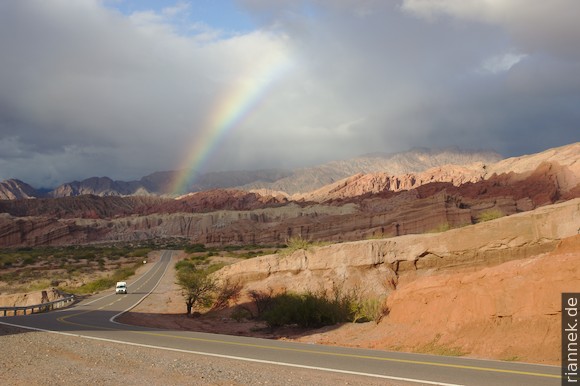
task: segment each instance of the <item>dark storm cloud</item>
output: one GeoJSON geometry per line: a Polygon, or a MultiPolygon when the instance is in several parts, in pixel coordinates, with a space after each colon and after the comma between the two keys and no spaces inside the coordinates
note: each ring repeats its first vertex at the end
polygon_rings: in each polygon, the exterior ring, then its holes
{"type": "Polygon", "coordinates": [[[580,3],[572,0],[554,2],[434,0],[380,1],[376,0],[296,1],[239,0],[238,4],[250,14],[257,26],[255,31],[242,34],[223,33],[197,19],[186,1],[164,10],[145,10],[127,15],[113,9],[114,1],[81,0],[19,1],[0,3],[0,178],[18,177],[36,185],[52,185],[65,181],[99,175],[125,179],[138,178],[153,171],[177,168],[204,131],[216,110],[240,82],[263,84],[265,75],[255,71],[272,52],[283,58],[285,70],[276,72],[252,106],[209,154],[207,169],[228,169],[303,165],[378,151],[402,151],[415,146],[439,147],[492,148],[508,156],[534,152],[579,140],[580,70],[580,31],[573,15],[580,13],[580,3]]]}

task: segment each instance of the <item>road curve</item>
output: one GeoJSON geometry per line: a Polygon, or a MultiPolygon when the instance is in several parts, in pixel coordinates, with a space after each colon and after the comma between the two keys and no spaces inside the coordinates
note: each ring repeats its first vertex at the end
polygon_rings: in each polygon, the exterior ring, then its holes
{"type": "Polygon", "coordinates": [[[0,318],[0,323],[28,329],[54,332],[82,337],[202,355],[334,372],[360,376],[363,385],[365,377],[412,382],[435,385],[472,385],[476,386],[499,385],[560,385],[560,367],[454,357],[450,357],[337,347],[186,331],[175,331],[126,325],[115,322],[116,317],[135,306],[154,290],[171,262],[172,251],[164,251],[157,263],[151,265],[148,271],[128,283],[128,295],[101,294],[90,297],[67,309],[40,314],[0,318]]]}

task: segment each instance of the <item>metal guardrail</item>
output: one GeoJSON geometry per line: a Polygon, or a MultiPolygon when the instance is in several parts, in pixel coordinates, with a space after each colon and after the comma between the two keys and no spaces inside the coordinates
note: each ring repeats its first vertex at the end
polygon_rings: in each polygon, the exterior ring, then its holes
{"type": "Polygon", "coordinates": [[[71,295],[64,298],[49,302],[33,305],[26,306],[6,307],[0,307],[0,315],[7,316],[11,311],[13,316],[19,315],[20,314],[27,315],[27,311],[30,310],[30,314],[45,312],[55,309],[64,307],[75,301],[75,295],[71,295]]]}

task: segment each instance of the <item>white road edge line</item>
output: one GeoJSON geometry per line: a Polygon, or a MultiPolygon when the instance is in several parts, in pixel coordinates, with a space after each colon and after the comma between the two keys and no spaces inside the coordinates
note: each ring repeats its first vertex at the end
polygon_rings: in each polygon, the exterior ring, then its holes
{"type": "Polygon", "coordinates": [[[422,384],[442,386],[465,386],[458,384],[445,383],[423,380],[375,374],[336,369],[303,365],[272,361],[248,358],[219,354],[209,353],[165,347],[149,345],[103,338],[87,336],[69,333],[47,330],[39,328],[18,325],[0,321],[0,324],[32,330],[69,336],[102,341],[140,347],[156,349],[207,356],[250,362],[267,364],[329,372],[370,377],[384,379],[410,382],[422,384]]]}
{"type": "MultiPolygon", "coordinates": [[[[107,298],[108,297],[115,296],[115,294],[106,294],[108,295],[101,296],[94,299],[86,303],[77,305],[77,307],[84,307],[103,299],[107,298]]],[[[62,309],[56,310],[53,312],[61,312],[70,311],[70,308],[66,308],[62,309]]],[[[145,275],[145,273],[138,278],[135,282],[131,283],[133,285],[141,280],[145,275]]],[[[135,304],[135,306],[141,302],[144,298],[143,298],[139,300],[139,302],[135,304]]],[[[122,313],[126,312],[131,309],[129,309],[122,312],[122,313]]],[[[115,323],[120,324],[120,323],[113,321],[111,322],[115,323]]],[[[167,266],[166,268],[163,275],[162,276],[164,275],[167,269],[167,266]]],[[[116,317],[120,315],[121,314],[118,314],[113,317],[116,317]]],[[[145,297],[149,295],[152,291],[146,295],[145,296],[145,297]]],[[[150,268],[154,270],[154,267],[150,268]]],[[[172,254],[174,253],[170,252],[172,256],[172,254]]]]}
{"type": "Polygon", "coordinates": [[[170,254],[169,261],[167,264],[163,273],[160,277],[158,281],[153,288],[138,301],[130,307],[123,311],[111,317],[109,320],[112,323],[121,325],[125,325],[125,324],[115,321],[116,318],[125,313],[136,307],[138,305],[156,289],[160,283],[169,267],[173,258],[173,253],[172,251],[164,252],[165,253],[163,254],[168,253],[170,254]]]}

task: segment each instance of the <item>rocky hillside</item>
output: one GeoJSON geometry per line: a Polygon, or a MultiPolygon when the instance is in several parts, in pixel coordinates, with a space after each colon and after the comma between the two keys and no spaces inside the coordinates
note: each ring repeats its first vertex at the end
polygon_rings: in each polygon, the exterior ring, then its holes
{"type": "MultiPolygon", "coordinates": [[[[243,293],[254,291],[267,293],[331,291],[337,287],[344,291],[357,291],[366,299],[386,299],[387,314],[379,323],[349,324],[303,335],[302,341],[384,349],[458,355],[471,355],[488,358],[557,364],[561,361],[560,340],[561,292],[575,292],[580,286],[580,198],[559,204],[546,206],[532,211],[440,233],[368,240],[302,249],[288,255],[270,255],[239,262],[225,267],[217,273],[220,278],[243,283],[243,293]]],[[[240,303],[251,301],[245,297],[240,303]]]]}
{"type": "Polygon", "coordinates": [[[421,172],[431,168],[447,165],[468,165],[477,162],[485,164],[495,163],[502,158],[499,154],[487,151],[463,151],[456,149],[435,150],[420,148],[399,153],[389,154],[376,153],[347,160],[335,161],[314,167],[295,170],[291,175],[272,182],[259,181],[239,187],[243,189],[275,191],[284,192],[290,195],[300,193],[309,192],[357,174],[384,173],[389,176],[421,172]]]}
{"type": "MultiPolygon", "coordinates": [[[[114,181],[107,177],[95,177],[83,180],[66,183],[49,192],[49,196],[54,198],[76,196],[89,194],[99,196],[133,196],[164,195],[172,193],[168,191],[175,176],[179,172],[173,171],[158,172],[144,177],[137,181],[114,181]]],[[[273,181],[285,177],[289,172],[273,169],[268,170],[211,172],[199,175],[193,178],[194,182],[189,187],[189,192],[197,192],[222,188],[231,188],[249,183],[257,180],[264,181],[273,181]]]]}
{"type": "Polygon", "coordinates": [[[580,182],[580,142],[569,145],[552,149],[533,155],[510,158],[494,163],[477,162],[465,165],[457,164],[434,167],[421,172],[407,173],[397,175],[383,172],[365,174],[361,173],[349,177],[311,192],[295,194],[290,197],[294,200],[302,200],[321,202],[389,191],[395,192],[409,190],[431,183],[443,182],[458,187],[468,183],[472,184],[487,180],[497,180],[498,176],[502,175],[502,184],[509,185],[508,181],[517,182],[527,178],[532,174],[551,173],[557,178],[557,184],[560,189],[567,192],[575,188],[580,182]]]}
{"type": "MultiPolygon", "coordinates": [[[[352,159],[332,162],[314,167],[295,170],[268,169],[260,170],[211,172],[192,176],[192,181],[188,188],[188,192],[197,192],[209,190],[230,188],[246,190],[265,189],[290,194],[309,191],[358,173],[385,172],[397,174],[422,171],[431,167],[449,164],[461,165],[476,162],[490,163],[502,159],[498,154],[491,152],[469,152],[456,149],[438,150],[417,149],[393,154],[375,154],[352,159]]],[[[93,177],[79,181],[65,183],[48,192],[38,191],[18,180],[10,180],[0,183],[0,199],[13,199],[51,197],[55,198],[85,195],[110,196],[132,196],[163,195],[172,194],[169,190],[178,171],[166,171],[153,173],[136,181],[117,181],[107,177],[93,177]]]]}
{"type": "Polygon", "coordinates": [[[438,167],[425,174],[390,176],[382,174],[358,175],[298,198],[290,198],[286,195],[270,195],[238,190],[211,190],[191,194],[175,199],[154,196],[100,197],[89,195],[51,199],[0,201],[0,246],[14,246],[56,245],[110,241],[130,241],[164,237],[177,237],[208,245],[259,244],[284,244],[293,236],[315,241],[338,242],[439,231],[477,223],[483,218],[506,216],[543,206],[580,197],[579,143],[535,155],[502,161],[491,165],[473,164],[469,166],[438,167]],[[511,167],[519,172],[505,172],[511,167]]]}
{"type": "Polygon", "coordinates": [[[22,181],[15,179],[8,179],[10,180],[0,181],[0,200],[13,200],[28,199],[38,197],[42,195],[32,187],[22,181]]]}

